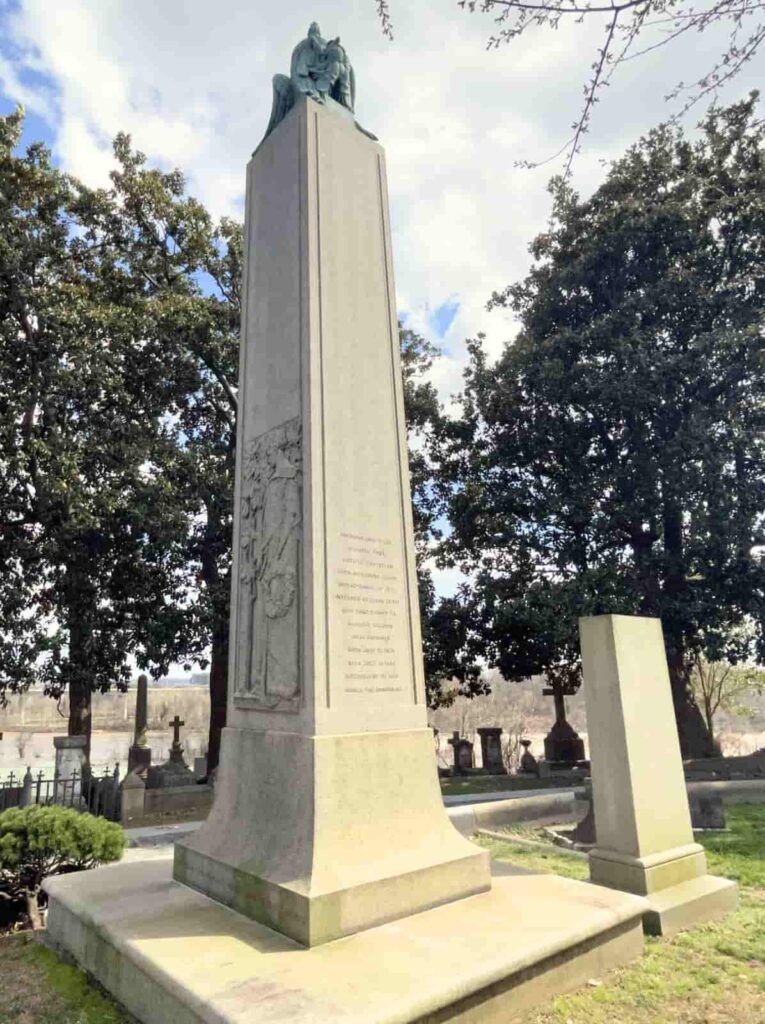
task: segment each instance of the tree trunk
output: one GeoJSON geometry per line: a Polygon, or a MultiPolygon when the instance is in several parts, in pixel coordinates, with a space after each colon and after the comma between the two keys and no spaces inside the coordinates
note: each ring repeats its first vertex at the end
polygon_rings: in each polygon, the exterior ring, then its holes
{"type": "Polygon", "coordinates": [[[91,691],[90,680],[86,670],[85,631],[80,621],[71,623],[69,633],[69,658],[70,666],[68,736],[86,736],[85,751],[85,764],[89,767],[90,761],[92,719],[91,712],[91,691]]]}
{"type": "Polygon", "coordinates": [[[720,751],[716,746],[700,710],[692,697],[688,683],[688,673],[681,653],[669,650],[668,655],[668,664],[672,695],[682,757],[686,759],[712,757],[719,756],[720,751]]]}
{"type": "Polygon", "coordinates": [[[43,916],[38,903],[38,892],[27,891],[25,895],[27,915],[32,930],[37,931],[43,930],[44,927],[43,916]]]}
{"type": "Polygon", "coordinates": [[[665,499],[663,514],[664,540],[664,598],[665,604],[664,627],[670,682],[682,757],[693,758],[713,757],[718,754],[702,715],[692,695],[686,658],[686,649],[681,617],[677,610],[687,593],[686,569],[684,550],[682,508],[673,498],[665,499]]]}
{"type": "Polygon", "coordinates": [[[227,687],[229,640],[229,627],[227,618],[219,621],[213,631],[209,681],[210,701],[210,714],[208,738],[207,768],[208,774],[219,764],[221,733],[226,724],[227,706],[227,687]]]}

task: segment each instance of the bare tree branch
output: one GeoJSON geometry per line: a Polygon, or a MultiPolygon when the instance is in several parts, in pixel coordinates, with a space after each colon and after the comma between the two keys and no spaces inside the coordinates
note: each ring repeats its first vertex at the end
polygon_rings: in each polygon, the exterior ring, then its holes
{"type": "MultiPolygon", "coordinates": [[[[691,84],[680,82],[665,99],[674,101],[682,93],[689,95],[686,104],[670,118],[675,121],[706,96],[714,93],[736,76],[765,43],[765,20],[756,24],[744,41],[740,42],[745,21],[765,9],[764,0],[712,0],[702,7],[694,6],[694,0],[623,0],[583,2],[575,0],[457,0],[458,5],[467,12],[493,15],[497,30],[487,41],[487,48],[495,48],[516,39],[533,26],[557,29],[565,20],[578,24],[599,17],[606,17],[606,41],[598,49],[592,67],[592,76],[584,87],[584,102],[574,126],[574,134],[557,153],[540,161],[518,161],[516,166],[539,167],[565,153],[565,177],[570,177],[574,159],[590,126],[593,109],[601,89],[608,85],[616,69],[624,63],[665,47],[690,31],[701,33],[712,26],[727,23],[731,26],[728,40],[714,66],[691,84]],[[663,25],[668,26],[665,36],[633,53],[633,47],[642,32],[663,25]]],[[[391,39],[390,18],[387,0],[375,0],[383,31],[391,39]]]]}

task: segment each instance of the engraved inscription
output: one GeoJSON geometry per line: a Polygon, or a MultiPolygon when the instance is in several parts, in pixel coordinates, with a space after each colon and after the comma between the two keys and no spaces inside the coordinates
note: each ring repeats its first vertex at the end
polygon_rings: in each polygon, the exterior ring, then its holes
{"type": "Polygon", "coordinates": [[[248,442],[243,456],[240,515],[239,582],[239,638],[235,700],[236,705],[276,710],[295,710],[298,705],[300,690],[299,596],[302,456],[300,419],[295,418],[248,442]]]}
{"type": "Polygon", "coordinates": [[[399,639],[405,611],[402,599],[402,574],[396,563],[393,541],[389,538],[344,532],[340,534],[339,562],[335,570],[335,598],[338,604],[343,627],[342,669],[340,673],[345,693],[381,694],[399,692],[405,689],[406,681],[402,674],[399,639]]]}

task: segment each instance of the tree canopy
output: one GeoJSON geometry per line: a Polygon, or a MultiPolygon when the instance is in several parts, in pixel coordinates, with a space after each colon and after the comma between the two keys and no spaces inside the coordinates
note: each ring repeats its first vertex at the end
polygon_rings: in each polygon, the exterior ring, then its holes
{"type": "Polygon", "coordinates": [[[0,121],[0,436],[0,499],[2,507],[0,610],[3,623],[0,695],[24,688],[37,678],[54,698],[69,691],[70,732],[89,734],[90,693],[128,684],[130,655],[157,677],[175,660],[204,660],[218,606],[230,547],[230,487],[221,485],[233,454],[237,341],[232,310],[240,276],[241,237],[235,224],[213,225],[205,209],[185,195],[182,175],[146,170],[124,135],[115,140],[117,167],[109,190],[91,190],[57,169],[41,144],[16,153],[22,122],[21,111],[0,121]]]}
{"type": "Polygon", "coordinates": [[[492,366],[479,339],[471,343],[461,418],[444,426],[439,473],[453,531],[442,544],[441,558],[470,574],[474,641],[507,678],[521,678],[538,672],[579,672],[576,616],[591,613],[637,613],[662,617],[682,749],[687,753],[711,753],[710,738],[689,692],[688,679],[694,658],[765,661],[765,566],[762,553],[765,500],[765,353],[763,342],[765,292],[765,126],[756,116],[756,98],[708,113],[697,141],[686,139],[677,127],[663,126],[650,133],[613,164],[604,184],[588,199],[580,199],[562,178],[552,182],[553,216],[550,228],[532,243],[533,268],[525,280],[494,294],[490,305],[514,311],[521,331],[492,366]]]}

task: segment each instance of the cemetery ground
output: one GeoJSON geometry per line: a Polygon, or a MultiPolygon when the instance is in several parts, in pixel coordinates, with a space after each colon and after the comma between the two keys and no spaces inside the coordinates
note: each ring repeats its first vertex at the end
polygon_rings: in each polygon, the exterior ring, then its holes
{"type": "MultiPolygon", "coordinates": [[[[562,997],[524,1017],[528,1024],[715,1024],[745,1021],[749,1024],[765,1024],[765,805],[739,805],[727,807],[728,831],[697,834],[706,849],[710,871],[739,881],[741,896],[740,908],[719,922],[703,925],[668,939],[647,938],[645,955],[637,962],[596,979],[584,989],[562,997]]],[[[128,1024],[130,1017],[87,981],[84,974],[26,935],[0,938],[0,1024],[128,1024]]],[[[480,839],[496,859],[508,860],[535,872],[552,872],[579,879],[587,878],[587,862],[566,856],[551,845],[549,853],[515,845],[509,833],[507,841],[480,839]]],[[[534,835],[532,828],[522,834],[534,835]]]]}

